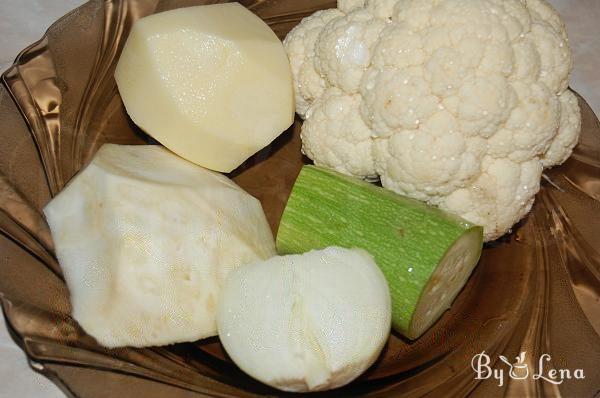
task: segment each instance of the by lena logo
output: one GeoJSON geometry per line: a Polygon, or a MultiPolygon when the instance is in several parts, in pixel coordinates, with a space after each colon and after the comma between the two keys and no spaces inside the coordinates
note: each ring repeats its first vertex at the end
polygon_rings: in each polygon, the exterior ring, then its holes
{"type": "Polygon", "coordinates": [[[542,380],[557,385],[562,384],[564,380],[577,379],[585,379],[585,377],[583,369],[576,369],[573,371],[569,369],[557,369],[548,367],[548,363],[552,360],[549,354],[544,354],[540,356],[537,364],[537,369],[531,368],[526,362],[526,352],[521,352],[519,356],[515,357],[515,362],[513,363],[504,356],[500,355],[499,359],[508,366],[508,374],[502,367],[494,368],[490,366],[491,360],[490,356],[484,352],[474,356],[471,362],[472,368],[476,374],[476,380],[486,380],[492,378],[498,381],[498,386],[504,386],[507,377],[514,380],[524,380],[530,378],[534,380],[542,380]]]}

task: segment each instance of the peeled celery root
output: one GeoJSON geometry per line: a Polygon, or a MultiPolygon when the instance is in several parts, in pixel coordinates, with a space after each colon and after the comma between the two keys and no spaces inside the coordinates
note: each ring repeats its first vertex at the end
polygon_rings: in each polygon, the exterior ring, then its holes
{"type": "Polygon", "coordinates": [[[282,217],[276,243],[279,254],[301,253],[311,250],[334,246],[365,249],[372,254],[387,279],[392,299],[392,327],[410,339],[416,339],[434,324],[449,307],[468,279],[480,257],[483,241],[483,231],[481,227],[473,225],[458,217],[376,186],[332,171],[312,166],[304,166],[295,184],[282,217]]]}

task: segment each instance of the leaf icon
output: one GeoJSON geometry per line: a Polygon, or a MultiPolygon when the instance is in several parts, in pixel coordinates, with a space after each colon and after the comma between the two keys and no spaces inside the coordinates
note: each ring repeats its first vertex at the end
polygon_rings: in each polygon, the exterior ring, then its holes
{"type": "Polygon", "coordinates": [[[508,365],[512,370],[513,365],[512,364],[505,356],[501,355],[499,357],[501,361],[508,365]]]}

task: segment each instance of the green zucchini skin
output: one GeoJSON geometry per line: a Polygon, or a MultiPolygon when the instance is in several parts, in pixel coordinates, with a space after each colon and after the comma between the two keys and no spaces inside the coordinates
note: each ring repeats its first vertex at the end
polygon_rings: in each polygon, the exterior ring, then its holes
{"type": "Polygon", "coordinates": [[[296,181],[282,216],[276,241],[277,249],[280,255],[303,253],[310,250],[336,246],[365,249],[372,255],[388,280],[392,301],[392,325],[395,330],[411,338],[410,325],[421,294],[444,255],[463,234],[477,232],[481,237],[479,244],[468,248],[479,252],[473,257],[479,259],[483,243],[483,228],[472,224],[459,217],[449,214],[418,201],[407,198],[372,184],[319,167],[307,165],[303,167],[296,181]]]}

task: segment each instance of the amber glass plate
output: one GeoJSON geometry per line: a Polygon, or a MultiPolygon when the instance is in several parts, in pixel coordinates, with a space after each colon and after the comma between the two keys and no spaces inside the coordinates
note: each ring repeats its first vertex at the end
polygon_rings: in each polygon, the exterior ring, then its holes
{"type": "MultiPolygon", "coordinates": [[[[103,349],[70,318],[69,296],[55,258],[50,233],[40,210],[105,142],[139,144],[150,142],[127,118],[113,78],[114,67],[133,21],[148,14],[178,7],[218,2],[191,0],[96,0],[88,3],[56,22],[39,42],[26,49],[4,75],[0,93],[0,301],[10,333],[26,353],[33,368],[53,380],[69,395],[79,397],[248,397],[285,395],[247,377],[228,359],[217,338],[186,344],[144,349],[103,349]]],[[[583,135],[573,157],[564,165],[548,172],[532,212],[509,236],[485,248],[481,262],[449,312],[419,340],[412,343],[392,334],[380,359],[366,374],[345,388],[317,396],[415,397],[420,396],[542,396],[593,397],[600,389],[600,123],[582,98],[583,135]],[[497,379],[477,380],[471,364],[473,356],[484,351],[490,358],[489,366],[503,372],[502,384],[497,379]],[[550,369],[568,369],[572,377],[558,385],[533,376],[541,371],[547,376],[550,369]],[[511,364],[521,352],[527,353],[511,378],[501,355],[511,364]],[[575,369],[581,369],[586,379],[574,379],[575,369]],[[525,366],[531,372],[523,378],[525,366]]],[[[240,185],[261,200],[274,231],[295,178],[303,162],[300,152],[299,122],[232,176],[240,185]]],[[[303,17],[319,9],[333,7],[335,1],[249,0],[241,2],[269,23],[281,38],[303,17]]]]}

